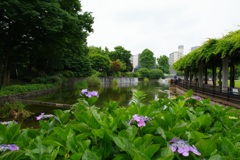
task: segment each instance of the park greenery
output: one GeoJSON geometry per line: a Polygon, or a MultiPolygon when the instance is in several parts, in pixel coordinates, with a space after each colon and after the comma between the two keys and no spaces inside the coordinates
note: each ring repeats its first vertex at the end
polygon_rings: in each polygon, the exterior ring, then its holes
{"type": "Polygon", "coordinates": [[[170,67],[169,63],[169,59],[166,55],[162,55],[164,56],[159,56],[161,57],[157,58],[157,62],[158,62],[157,68],[163,71],[163,73],[168,74],[170,73],[169,69],[170,67]]]}
{"type": "MultiPolygon", "coordinates": [[[[209,72],[211,73],[212,77],[216,77],[217,72],[218,74],[219,79],[221,79],[222,61],[223,58],[227,57],[229,62],[230,82],[230,86],[234,88],[234,80],[238,78],[240,75],[239,66],[240,68],[240,42],[240,30],[230,32],[226,35],[221,38],[217,39],[210,39],[206,41],[203,45],[196,49],[192,51],[188,54],[177,61],[173,66],[176,70],[180,71],[184,71],[189,73],[193,75],[197,75],[199,72],[200,66],[203,65],[205,72],[205,77],[207,77],[209,72]]],[[[215,80],[213,83],[214,83],[215,86],[215,80]]]]}
{"type": "Polygon", "coordinates": [[[53,114],[48,115],[43,113],[36,117],[39,122],[40,127],[36,129],[28,128],[21,128],[21,124],[14,122],[2,122],[0,125],[0,148],[1,160],[10,159],[44,159],[53,160],[57,159],[88,160],[112,159],[119,160],[137,159],[146,160],[180,160],[189,159],[193,160],[206,159],[212,160],[229,159],[229,160],[238,159],[240,155],[240,139],[239,135],[240,125],[239,114],[237,110],[217,105],[211,105],[209,99],[203,99],[193,95],[192,91],[188,91],[185,96],[178,96],[172,99],[161,99],[151,102],[147,105],[142,102],[146,95],[141,91],[134,92],[130,104],[126,107],[119,106],[118,102],[111,101],[105,102],[105,106],[100,108],[94,104],[98,99],[98,93],[84,89],[81,93],[82,97],[80,97],[77,103],[69,110],[55,110],[53,114]]]}
{"type": "MultiPolygon", "coordinates": [[[[115,77],[124,76],[133,76],[128,73],[133,71],[133,67],[130,59],[132,55],[130,51],[121,46],[116,46],[112,52],[106,46],[104,50],[101,47],[87,46],[87,38],[93,31],[92,26],[94,22],[94,18],[90,12],[83,12],[81,2],[77,0],[49,1],[39,1],[34,2],[25,0],[4,0],[0,2],[0,57],[0,84],[8,85],[12,83],[11,79],[17,79],[29,83],[36,79],[41,80],[48,76],[52,76],[61,74],[65,77],[87,77],[92,75],[103,76],[111,76],[115,77]]],[[[146,59],[148,54],[151,53],[149,61],[143,60],[142,67],[150,69],[155,68],[155,59],[152,52],[147,48],[140,54],[146,59]]],[[[136,73],[134,76],[140,75],[136,73]]]]}

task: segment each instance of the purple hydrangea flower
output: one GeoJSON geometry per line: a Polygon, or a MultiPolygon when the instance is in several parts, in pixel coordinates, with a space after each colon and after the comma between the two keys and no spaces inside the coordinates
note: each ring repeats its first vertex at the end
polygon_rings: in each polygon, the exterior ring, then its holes
{"type": "Polygon", "coordinates": [[[99,97],[98,92],[96,91],[88,91],[87,89],[83,89],[80,94],[81,96],[84,95],[88,97],[89,98],[95,96],[95,97],[99,97]]]}
{"type": "Polygon", "coordinates": [[[144,123],[153,119],[146,117],[148,116],[138,116],[138,114],[134,114],[136,115],[133,115],[133,117],[129,122],[128,124],[130,125],[132,122],[132,121],[136,121],[138,123],[138,127],[141,127],[146,126],[146,123],[144,123]]]}
{"type": "Polygon", "coordinates": [[[51,114],[46,114],[46,115],[43,113],[40,114],[40,115],[36,117],[36,120],[39,120],[53,117],[55,116],[51,114]]]}
{"type": "Polygon", "coordinates": [[[190,151],[199,156],[201,155],[201,154],[194,145],[192,146],[191,146],[185,141],[181,139],[179,139],[175,137],[176,138],[173,138],[170,142],[170,146],[172,151],[174,152],[178,151],[177,152],[180,154],[186,157],[187,156],[189,156],[189,153],[190,151]]]}
{"type": "Polygon", "coordinates": [[[81,94],[84,95],[89,91],[86,89],[82,89],[81,94]]]}
{"type": "Polygon", "coordinates": [[[1,144],[0,147],[0,151],[12,150],[11,151],[19,150],[19,147],[17,145],[13,144],[1,144]]]}

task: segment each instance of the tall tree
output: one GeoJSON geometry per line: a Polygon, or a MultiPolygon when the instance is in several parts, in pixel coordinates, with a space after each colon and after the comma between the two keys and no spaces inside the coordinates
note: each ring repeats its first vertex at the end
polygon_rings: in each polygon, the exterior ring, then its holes
{"type": "Polygon", "coordinates": [[[111,67],[111,59],[110,61],[109,57],[101,55],[102,54],[94,54],[90,56],[91,64],[92,69],[93,69],[100,72],[108,74],[106,73],[109,71],[111,67]]]}
{"type": "Polygon", "coordinates": [[[10,75],[11,70],[15,69],[17,64],[21,64],[27,68],[31,72],[34,70],[48,73],[55,70],[64,69],[64,59],[68,58],[68,54],[86,55],[86,39],[89,33],[93,31],[92,27],[93,19],[90,13],[86,12],[83,13],[81,9],[81,5],[79,0],[46,1],[12,0],[2,0],[0,3],[0,44],[1,67],[3,75],[3,79],[4,83],[9,83],[10,75]]]}
{"type": "Polygon", "coordinates": [[[131,52],[125,49],[123,49],[125,48],[121,46],[117,46],[113,49],[116,49],[112,52],[110,52],[109,56],[112,61],[115,61],[119,59],[122,63],[125,63],[126,67],[124,70],[121,71],[132,71],[133,68],[132,65],[130,58],[131,58],[131,52]]]}
{"type": "Polygon", "coordinates": [[[155,60],[154,55],[152,51],[148,49],[145,49],[140,55],[140,67],[142,68],[146,68],[150,69],[155,67],[155,60]]]}
{"type": "Polygon", "coordinates": [[[164,56],[160,56],[157,60],[158,64],[158,67],[156,67],[164,72],[162,73],[169,74],[170,73],[169,69],[170,67],[169,63],[169,59],[166,55],[162,55],[164,56]]]}

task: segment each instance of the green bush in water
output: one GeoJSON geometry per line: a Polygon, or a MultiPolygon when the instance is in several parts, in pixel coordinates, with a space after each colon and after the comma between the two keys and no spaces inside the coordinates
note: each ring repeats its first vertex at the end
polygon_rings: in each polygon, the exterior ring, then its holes
{"type": "Polygon", "coordinates": [[[102,83],[100,79],[98,79],[100,78],[94,75],[93,76],[87,77],[86,80],[88,87],[101,87],[102,83]]]}

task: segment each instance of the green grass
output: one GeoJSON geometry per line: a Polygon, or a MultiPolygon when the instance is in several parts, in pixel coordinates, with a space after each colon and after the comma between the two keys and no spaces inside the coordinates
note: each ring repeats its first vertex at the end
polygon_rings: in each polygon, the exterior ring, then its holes
{"type": "Polygon", "coordinates": [[[236,87],[240,88],[240,80],[235,80],[235,87],[236,87]]]}
{"type": "Polygon", "coordinates": [[[17,84],[13,85],[3,86],[0,91],[0,96],[4,96],[16,94],[23,93],[27,93],[32,91],[43,90],[56,87],[54,84],[28,84],[20,85],[17,84]]]}
{"type": "MultiPolygon", "coordinates": [[[[235,87],[240,88],[240,80],[235,80],[235,87]]],[[[228,79],[228,86],[230,86],[230,81],[228,79]]]]}

